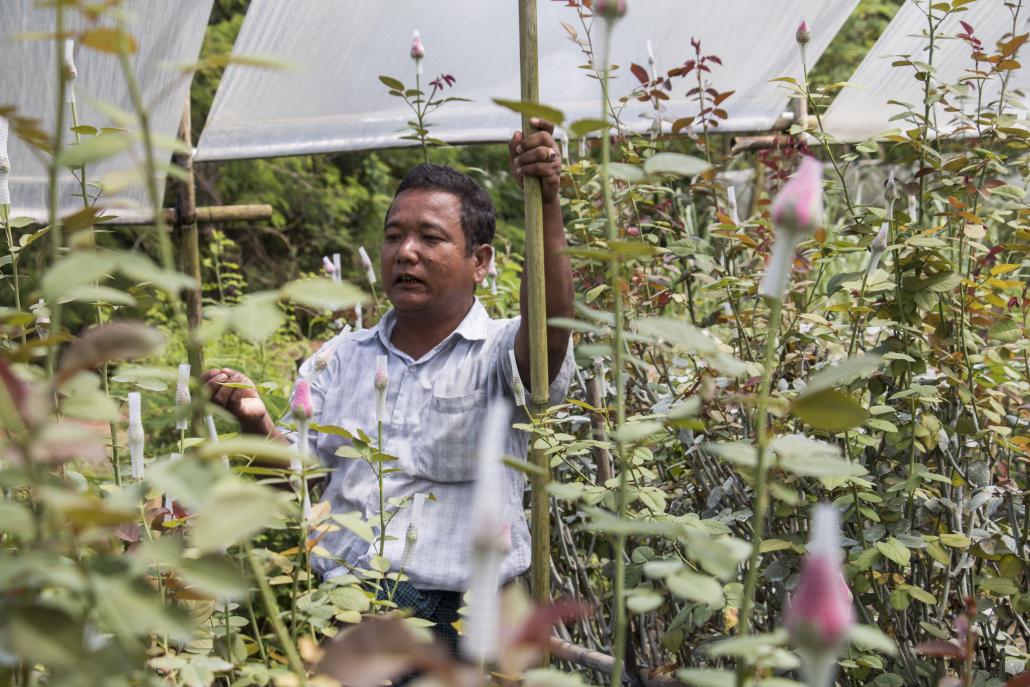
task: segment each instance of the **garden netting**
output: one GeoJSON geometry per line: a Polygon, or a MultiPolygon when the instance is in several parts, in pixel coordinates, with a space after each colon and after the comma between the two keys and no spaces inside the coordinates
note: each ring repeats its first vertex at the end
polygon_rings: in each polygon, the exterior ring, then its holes
{"type": "MultiPolygon", "coordinates": [[[[413,89],[416,80],[409,50],[413,30],[419,30],[426,48],[421,85],[429,92],[429,81],[450,74],[455,82],[446,86],[442,94],[468,98],[471,102],[452,102],[428,118],[430,135],[450,143],[505,141],[520,124],[517,115],[492,103],[493,98],[519,99],[518,22],[516,1],[455,0],[445,3],[402,0],[380,3],[309,0],[302,11],[279,0],[253,0],[232,52],[238,57],[258,56],[288,63],[291,67],[274,69],[234,64],[227,69],[198,145],[197,160],[255,158],[389,147],[412,143],[402,139],[412,112],[377,77],[388,74],[413,89]]],[[[632,62],[648,68],[647,41],[651,41],[658,75],[695,57],[691,39],[699,39],[703,53],[721,58],[709,79],[720,92],[735,91],[723,105],[729,117],[718,126],[721,131],[768,131],[788,104],[788,92],[771,79],[784,76],[801,77],[800,56],[792,36],[802,18],[814,28],[807,55],[810,64],[817,60],[857,4],[856,0],[728,0],[717,3],[647,0],[615,27],[613,63],[618,65],[611,100],[627,95],[640,83],[630,72],[632,62]]],[[[539,2],[540,101],[563,110],[567,121],[597,117],[596,80],[573,36],[584,41],[591,35],[574,8],[560,2],[539,2]]],[[[631,100],[619,116],[630,130],[646,131],[655,120],[651,103],[631,100]]],[[[685,96],[689,84],[677,84],[665,103],[668,120],[697,113],[697,104],[685,96]]],[[[592,34],[595,43],[601,36],[599,20],[592,34]]]]}

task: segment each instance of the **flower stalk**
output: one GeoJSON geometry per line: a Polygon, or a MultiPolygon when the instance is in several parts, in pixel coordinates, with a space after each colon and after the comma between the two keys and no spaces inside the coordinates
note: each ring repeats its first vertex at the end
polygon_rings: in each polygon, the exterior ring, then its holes
{"type": "Polygon", "coordinates": [[[377,438],[377,454],[376,467],[379,495],[380,530],[379,537],[379,555],[384,555],[386,535],[386,522],[383,465],[383,424],[386,413],[386,401],[388,385],[388,356],[379,354],[376,359],[376,366],[374,380],[374,385],[376,400],[377,438]]]}

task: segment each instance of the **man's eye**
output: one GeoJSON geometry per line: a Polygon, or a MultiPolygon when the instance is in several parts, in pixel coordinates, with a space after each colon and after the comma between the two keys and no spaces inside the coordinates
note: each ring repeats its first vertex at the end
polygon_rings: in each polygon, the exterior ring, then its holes
{"type": "Polygon", "coordinates": [[[387,234],[384,239],[387,243],[391,243],[396,241],[400,238],[398,234],[387,234]]]}
{"type": "Polygon", "coordinates": [[[432,235],[428,235],[424,237],[425,241],[429,243],[438,243],[442,241],[442,237],[432,235]]]}

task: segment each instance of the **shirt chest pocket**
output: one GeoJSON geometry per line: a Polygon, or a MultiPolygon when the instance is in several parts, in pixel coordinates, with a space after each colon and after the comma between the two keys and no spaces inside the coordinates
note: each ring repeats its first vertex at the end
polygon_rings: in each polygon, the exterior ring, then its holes
{"type": "Polygon", "coordinates": [[[456,395],[445,395],[435,391],[427,404],[423,420],[425,439],[415,457],[415,476],[438,482],[466,482],[475,478],[478,437],[486,406],[486,392],[481,389],[466,394],[456,395]]]}

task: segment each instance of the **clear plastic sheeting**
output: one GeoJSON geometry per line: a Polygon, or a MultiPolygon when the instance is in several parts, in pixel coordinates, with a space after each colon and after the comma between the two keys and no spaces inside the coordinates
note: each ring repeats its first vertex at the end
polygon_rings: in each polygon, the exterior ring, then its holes
{"type": "MultiPolygon", "coordinates": [[[[469,98],[471,102],[450,102],[428,117],[431,136],[453,143],[505,141],[519,125],[519,116],[492,103],[492,98],[519,99],[518,20],[516,0],[477,0],[364,2],[357,0],[306,0],[303,11],[282,0],[252,0],[234,48],[234,54],[279,59],[294,67],[278,70],[236,65],[227,68],[198,146],[196,160],[253,158],[411,145],[401,138],[413,113],[379,81],[378,75],[394,76],[410,88],[415,86],[415,65],[409,54],[413,30],[419,30],[425,44],[422,85],[446,73],[456,80],[443,94],[469,98]]],[[[700,39],[703,53],[717,55],[723,63],[704,76],[717,91],[736,91],[720,105],[729,113],[719,131],[768,131],[788,104],[788,93],[770,79],[802,74],[795,29],[803,18],[812,29],[807,60],[815,62],[856,5],[858,0],[726,0],[716,3],[649,0],[633,3],[614,31],[613,63],[621,66],[612,85],[613,100],[632,92],[639,82],[628,70],[632,62],[648,67],[647,40],[653,45],[658,75],[695,57],[690,38],[700,39]]],[[[599,117],[599,88],[580,46],[571,41],[565,24],[584,40],[592,34],[594,47],[600,49],[601,19],[588,34],[575,8],[562,1],[542,0],[538,2],[540,101],[563,110],[567,121],[599,117]]],[[[670,120],[697,114],[697,104],[684,96],[697,83],[694,73],[674,80],[664,116],[670,120]]],[[[631,130],[646,131],[654,124],[652,104],[633,100],[621,110],[620,118],[631,130]]]]}
{"type": "MultiPolygon", "coordinates": [[[[140,49],[130,59],[150,116],[150,128],[161,143],[154,145],[159,166],[166,166],[172,153],[167,139],[176,137],[193,75],[180,69],[197,61],[213,0],[126,0],[123,5],[127,31],[132,34],[140,49]]],[[[17,116],[39,119],[43,130],[53,136],[56,118],[57,74],[54,42],[24,35],[55,30],[55,11],[33,0],[4,0],[0,5],[0,105],[17,107],[17,116]]],[[[129,113],[134,112],[118,55],[76,46],[72,55],[77,74],[73,85],[79,125],[135,129],[135,120],[119,121],[95,105],[103,102],[129,113]]],[[[123,220],[142,221],[152,217],[143,183],[143,145],[137,142],[129,151],[87,166],[88,196],[123,220]],[[99,188],[106,182],[107,190],[99,188]]],[[[48,217],[48,175],[49,155],[19,140],[12,129],[9,144],[12,216],[27,216],[42,221],[48,217]]],[[[59,206],[61,215],[83,209],[81,183],[65,169],[59,180],[59,206]]],[[[67,31],[78,32],[88,28],[79,14],[70,8],[65,11],[67,31]]],[[[75,143],[70,107],[66,106],[64,143],[75,143]]],[[[165,174],[161,171],[158,182],[163,195],[165,174]]],[[[100,22],[103,27],[114,22],[107,17],[100,22]]]]}
{"type": "MultiPolygon", "coordinates": [[[[842,91],[822,119],[827,132],[844,141],[861,141],[890,130],[915,128],[913,122],[896,118],[906,109],[892,101],[909,104],[919,114],[923,113],[924,82],[916,80],[913,67],[893,67],[892,63],[901,54],[924,64],[928,58],[926,3],[907,2],[900,9],[848,82],[854,85],[842,91]]],[[[996,42],[1013,30],[1013,17],[1004,0],[981,0],[969,6],[967,11],[949,16],[939,28],[933,57],[934,83],[955,84],[976,68],[970,45],[955,36],[964,31],[960,21],[970,24],[989,55],[995,51],[996,42]]],[[[948,93],[946,102],[960,108],[967,118],[976,112],[978,97],[982,107],[996,112],[1002,81],[996,76],[987,81],[982,94],[977,93],[978,81],[967,82],[966,94],[948,93]]],[[[941,132],[956,131],[956,113],[946,112],[943,103],[936,102],[931,114],[941,132]]],[[[1006,91],[1010,93],[1030,86],[1030,69],[1010,70],[1006,91]]],[[[1030,31],[1030,13],[1023,12],[1016,25],[1016,35],[1030,31]]],[[[1006,98],[1006,112],[1012,112],[1018,101],[1006,98]]],[[[981,61],[979,68],[984,70],[988,66],[981,61]]],[[[961,134],[975,135],[973,130],[961,134]]]]}

